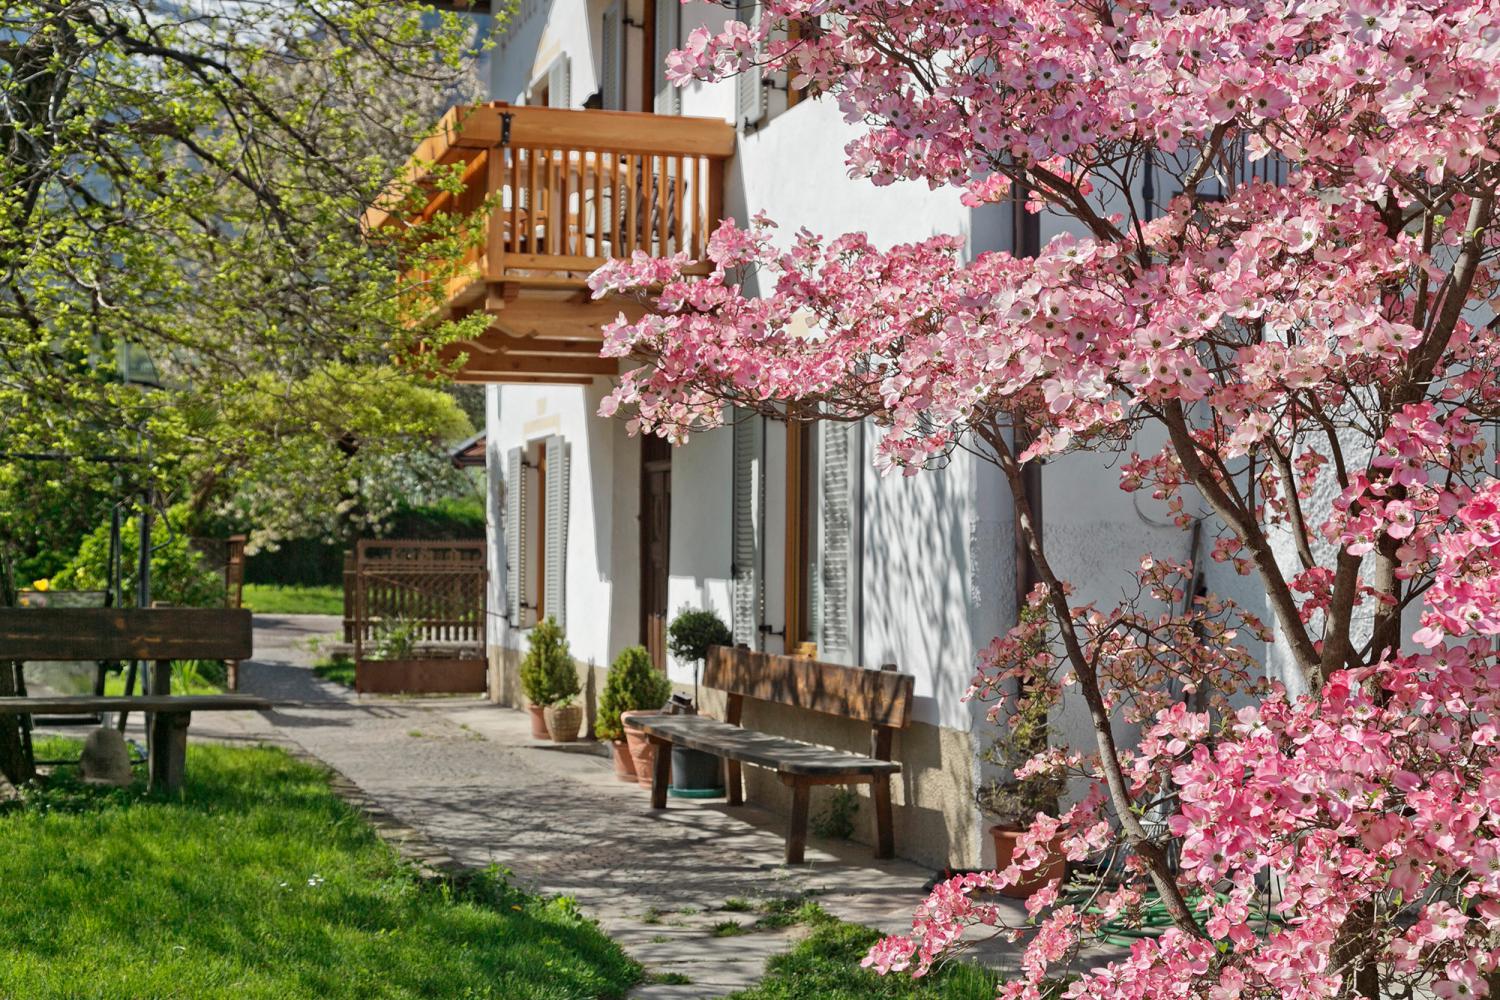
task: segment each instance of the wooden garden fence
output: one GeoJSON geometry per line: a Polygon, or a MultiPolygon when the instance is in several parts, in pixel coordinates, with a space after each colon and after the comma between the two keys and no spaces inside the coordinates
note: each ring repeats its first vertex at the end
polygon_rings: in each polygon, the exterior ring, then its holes
{"type": "Polygon", "coordinates": [[[483,691],[486,579],[484,542],[480,540],[399,540],[359,539],[345,573],[345,639],[354,645],[357,688],[362,691],[483,691]]]}

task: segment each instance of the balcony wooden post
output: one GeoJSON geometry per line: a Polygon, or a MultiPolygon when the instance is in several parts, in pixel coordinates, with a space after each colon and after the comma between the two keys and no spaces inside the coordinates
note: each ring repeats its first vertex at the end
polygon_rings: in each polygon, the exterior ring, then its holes
{"type": "Polygon", "coordinates": [[[489,282],[498,280],[504,275],[505,235],[505,213],[504,194],[506,187],[506,168],[509,151],[506,147],[498,145],[490,148],[487,157],[486,195],[496,199],[488,214],[485,265],[482,273],[489,282]]]}

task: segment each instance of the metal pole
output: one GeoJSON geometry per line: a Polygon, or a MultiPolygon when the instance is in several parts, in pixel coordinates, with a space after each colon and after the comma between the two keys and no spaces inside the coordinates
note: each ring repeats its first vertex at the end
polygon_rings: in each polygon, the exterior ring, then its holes
{"type": "MultiPolygon", "coordinates": [[[[149,485],[144,493],[140,514],[138,539],[139,547],[137,563],[136,608],[150,607],[150,565],[153,506],[154,494],[149,485]]],[[[133,694],[137,674],[141,675],[143,693],[150,690],[150,665],[142,661],[131,660],[127,672],[124,694],[127,698],[133,694]]],[[[118,722],[118,731],[125,732],[128,716],[128,711],[120,711],[118,722]]]]}

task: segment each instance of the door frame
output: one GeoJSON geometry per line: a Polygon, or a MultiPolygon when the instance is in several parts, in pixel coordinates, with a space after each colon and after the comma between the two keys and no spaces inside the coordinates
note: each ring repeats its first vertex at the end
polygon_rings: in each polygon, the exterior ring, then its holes
{"type": "Polygon", "coordinates": [[[665,626],[670,609],[665,606],[670,567],[671,487],[672,445],[654,434],[641,438],[640,499],[640,640],[648,650],[657,669],[666,671],[665,626]],[[664,556],[660,589],[663,595],[663,608],[652,608],[653,596],[650,552],[652,541],[651,515],[653,494],[652,482],[653,474],[665,473],[665,515],[662,527],[665,534],[661,540],[664,556]],[[658,610],[662,618],[662,633],[659,638],[652,634],[652,617],[658,610]]]}

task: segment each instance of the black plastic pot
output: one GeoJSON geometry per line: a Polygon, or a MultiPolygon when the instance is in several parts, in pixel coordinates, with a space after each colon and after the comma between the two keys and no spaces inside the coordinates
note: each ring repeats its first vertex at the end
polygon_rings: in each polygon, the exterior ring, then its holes
{"type": "Polygon", "coordinates": [[[723,781],[723,764],[720,758],[709,753],[689,748],[673,746],[672,751],[672,784],[669,789],[672,796],[692,798],[710,798],[723,796],[725,792],[723,781]]]}

